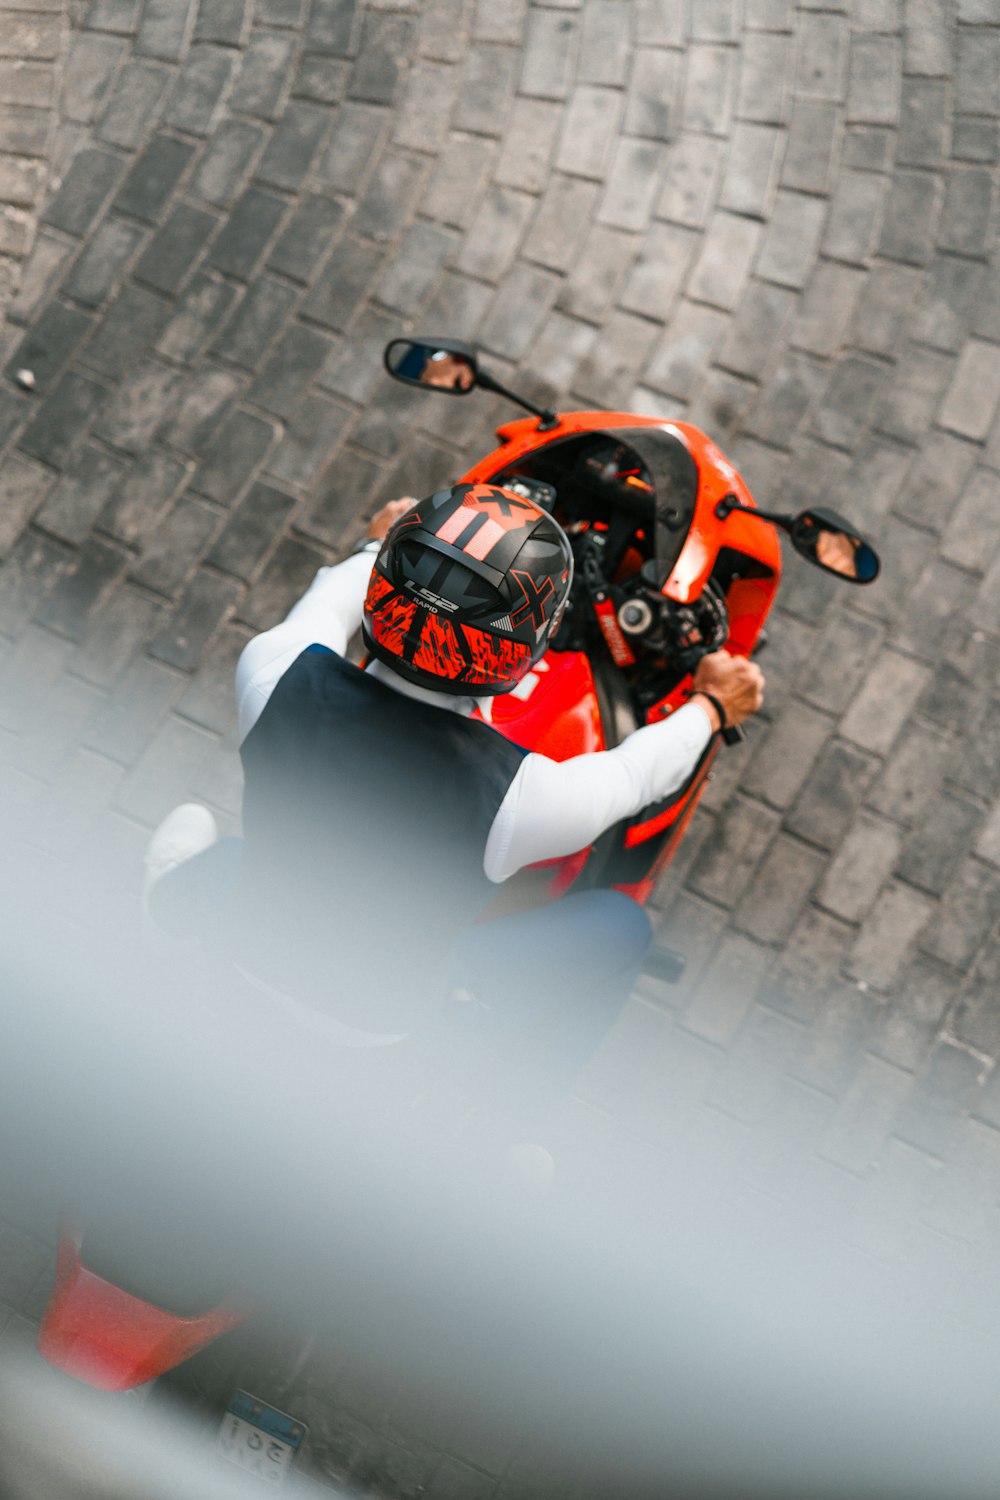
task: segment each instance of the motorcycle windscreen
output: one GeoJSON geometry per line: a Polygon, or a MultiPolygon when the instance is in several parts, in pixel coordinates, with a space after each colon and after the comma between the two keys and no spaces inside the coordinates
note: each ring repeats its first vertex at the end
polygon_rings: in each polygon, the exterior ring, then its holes
{"type": "Polygon", "coordinates": [[[56,1280],[39,1332],[38,1350],[48,1362],[81,1381],[106,1391],[121,1391],[140,1386],[178,1364],[241,1321],[243,1314],[230,1308],[219,1307],[194,1317],[179,1317],[130,1294],[92,1272],[83,1263],[75,1241],[65,1236],[59,1244],[56,1280]]]}

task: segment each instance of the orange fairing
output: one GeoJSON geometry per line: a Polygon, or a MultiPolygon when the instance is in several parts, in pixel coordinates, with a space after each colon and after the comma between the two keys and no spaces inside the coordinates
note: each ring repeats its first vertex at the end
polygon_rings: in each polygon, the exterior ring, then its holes
{"type": "Polygon", "coordinates": [[[38,1342],[39,1351],[49,1363],[82,1381],[107,1391],[124,1391],[141,1385],[175,1366],[243,1320],[243,1312],[220,1306],[199,1317],[178,1317],[125,1292],[91,1272],[82,1262],[75,1239],[64,1235],[58,1249],[56,1283],[41,1326],[38,1342]]]}

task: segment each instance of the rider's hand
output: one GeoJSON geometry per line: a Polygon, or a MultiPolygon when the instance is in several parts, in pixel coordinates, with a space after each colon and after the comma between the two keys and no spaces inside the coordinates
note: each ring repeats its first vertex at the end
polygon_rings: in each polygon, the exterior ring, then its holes
{"type": "Polygon", "coordinates": [[[408,496],[390,501],[383,505],[372,517],[366,534],[371,539],[383,539],[396,521],[417,503],[415,497],[408,496]]]}
{"type": "MultiPolygon", "coordinates": [[[[710,693],[718,699],[725,711],[728,726],[738,725],[760,709],[763,701],[764,677],[759,666],[743,657],[731,656],[728,651],[722,650],[703,657],[692,678],[692,696],[702,693],[710,693]]],[[[718,716],[709,700],[703,697],[701,704],[709,715],[715,728],[722,727],[716,723],[718,716]]]]}

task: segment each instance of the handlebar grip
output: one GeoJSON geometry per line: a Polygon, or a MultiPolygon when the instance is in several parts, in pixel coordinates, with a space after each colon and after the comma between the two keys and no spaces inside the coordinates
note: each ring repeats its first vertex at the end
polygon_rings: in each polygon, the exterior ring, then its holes
{"type": "Polygon", "coordinates": [[[745,729],[740,725],[732,725],[721,731],[723,742],[729,746],[734,746],[743,742],[748,738],[745,729]]]}

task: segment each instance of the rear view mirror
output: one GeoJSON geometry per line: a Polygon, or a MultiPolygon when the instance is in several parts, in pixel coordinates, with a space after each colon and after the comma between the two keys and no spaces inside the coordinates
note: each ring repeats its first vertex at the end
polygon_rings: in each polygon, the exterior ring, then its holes
{"type": "Polygon", "coordinates": [[[804,511],[795,518],[789,529],[792,542],[798,552],[817,566],[858,584],[873,583],[880,571],[880,560],[874,549],[841,517],[834,512],[819,508],[804,511]]]}
{"type": "Polygon", "coordinates": [[[429,387],[460,395],[470,392],[478,382],[478,371],[474,352],[466,347],[451,340],[420,340],[394,339],[386,348],[384,356],[385,367],[390,375],[405,383],[429,387]]]}

